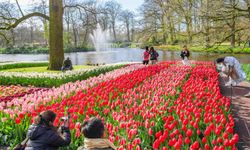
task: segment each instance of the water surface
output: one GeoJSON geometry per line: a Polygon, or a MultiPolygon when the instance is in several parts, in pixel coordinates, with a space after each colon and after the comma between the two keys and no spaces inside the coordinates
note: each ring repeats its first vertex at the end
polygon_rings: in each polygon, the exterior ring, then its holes
{"type": "MultiPolygon", "coordinates": [[[[85,65],[89,63],[96,64],[96,63],[101,64],[105,63],[106,64],[110,63],[125,62],[141,62],[142,60],[142,54],[144,50],[136,48],[133,49],[129,48],[113,48],[107,51],[93,52],[81,52],[69,53],[65,53],[65,58],[69,56],[73,64],[78,65],[85,65]]],[[[48,61],[49,58],[48,54],[0,54],[0,62],[15,61],[48,61]]],[[[191,52],[191,54],[190,59],[194,60],[203,61],[214,61],[216,58],[221,57],[227,56],[230,54],[213,54],[197,52],[191,52]]],[[[180,52],[176,51],[158,51],[159,53],[159,61],[181,60],[180,59],[180,52]]],[[[237,58],[240,62],[241,63],[250,63],[250,54],[235,54],[231,56],[233,56],[237,58]]]]}

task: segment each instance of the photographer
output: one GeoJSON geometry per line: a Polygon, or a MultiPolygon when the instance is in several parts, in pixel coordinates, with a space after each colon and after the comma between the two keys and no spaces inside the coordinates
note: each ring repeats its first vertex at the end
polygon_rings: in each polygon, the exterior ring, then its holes
{"type": "Polygon", "coordinates": [[[56,117],[56,114],[52,111],[48,110],[41,113],[35,118],[34,123],[29,127],[28,131],[27,136],[29,139],[26,146],[25,150],[56,150],[60,147],[63,146],[67,146],[70,144],[71,140],[69,128],[69,119],[63,121],[63,125],[61,126],[61,130],[59,133],[54,125],[53,127],[53,123],[56,117]]]}
{"type": "Polygon", "coordinates": [[[84,137],[84,145],[78,148],[77,150],[115,150],[117,149],[113,143],[107,139],[104,138],[104,125],[101,119],[96,118],[92,117],[94,118],[91,118],[87,121],[84,122],[82,127],[81,132],[83,133],[84,137]]]}

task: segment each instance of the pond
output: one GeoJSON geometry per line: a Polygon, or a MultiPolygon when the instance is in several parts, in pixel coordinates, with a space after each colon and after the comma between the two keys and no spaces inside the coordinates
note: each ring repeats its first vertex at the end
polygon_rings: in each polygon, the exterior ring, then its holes
{"type": "MultiPolygon", "coordinates": [[[[144,50],[136,48],[132,49],[133,48],[113,48],[107,51],[93,52],[83,52],[69,53],[65,53],[65,58],[70,57],[72,61],[73,64],[78,65],[84,65],[88,63],[94,64],[98,63],[99,64],[103,64],[122,62],[141,62],[142,60],[142,54],[144,50]]],[[[0,54],[0,62],[15,61],[47,61],[49,57],[47,54],[0,54]]],[[[203,61],[214,61],[216,58],[230,55],[231,54],[212,54],[196,52],[191,52],[191,54],[190,59],[194,60],[203,61]]],[[[159,57],[159,61],[161,61],[180,60],[180,52],[176,51],[158,51],[160,56],[159,57]]],[[[241,63],[250,63],[250,54],[234,54],[236,55],[231,55],[233,56],[237,58],[240,62],[241,63]]]]}

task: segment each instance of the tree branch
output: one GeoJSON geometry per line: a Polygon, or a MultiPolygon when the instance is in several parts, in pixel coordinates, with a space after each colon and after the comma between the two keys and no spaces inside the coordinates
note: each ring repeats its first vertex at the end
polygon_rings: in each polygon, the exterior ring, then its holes
{"type": "Polygon", "coordinates": [[[18,0],[16,0],[16,3],[18,7],[20,12],[21,12],[22,16],[24,16],[24,15],[20,6],[18,0]]]}
{"type": "Polygon", "coordinates": [[[66,5],[62,8],[64,9],[69,8],[78,8],[79,9],[80,8],[87,12],[89,12],[93,14],[97,14],[99,13],[94,10],[90,9],[78,4],[75,5],[66,5]]]}
{"type": "Polygon", "coordinates": [[[45,18],[43,19],[49,20],[49,17],[46,15],[39,12],[33,12],[35,13],[31,13],[22,17],[18,19],[16,19],[14,23],[6,27],[0,27],[0,30],[9,30],[18,26],[19,24],[27,19],[31,18],[32,17],[36,17],[34,16],[45,18]]]}
{"type": "Polygon", "coordinates": [[[6,35],[0,32],[0,36],[4,38],[5,39],[7,44],[9,43],[9,40],[6,36],[6,35]]]}

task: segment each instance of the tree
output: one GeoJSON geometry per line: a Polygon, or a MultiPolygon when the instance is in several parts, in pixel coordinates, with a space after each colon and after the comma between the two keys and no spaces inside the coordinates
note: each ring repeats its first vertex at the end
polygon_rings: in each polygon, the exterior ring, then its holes
{"type": "Polygon", "coordinates": [[[60,70],[64,59],[63,40],[63,5],[62,0],[49,0],[49,9],[50,13],[49,26],[49,44],[50,48],[49,55],[50,53],[49,60],[49,69],[52,70],[60,70]]]}
{"type": "MultiPolygon", "coordinates": [[[[17,12],[16,8],[14,4],[11,4],[6,2],[2,2],[1,4],[0,2],[0,27],[3,26],[4,26],[11,23],[11,20],[6,18],[13,18],[17,17],[17,13],[15,12],[17,12]]],[[[7,44],[9,44],[9,46],[14,46],[16,44],[16,40],[15,38],[16,34],[14,29],[13,28],[9,30],[10,32],[10,34],[11,38],[8,38],[8,36],[6,32],[5,33],[1,32],[0,36],[6,40],[7,44]]]]}
{"type": "Polygon", "coordinates": [[[134,13],[128,10],[125,10],[121,12],[120,15],[120,19],[124,24],[126,28],[127,36],[127,41],[130,42],[131,40],[131,35],[130,30],[132,23],[132,22],[134,18],[134,13]]]}
{"type": "MultiPolygon", "coordinates": [[[[49,0],[49,9],[50,17],[49,17],[45,14],[38,12],[28,13],[30,14],[24,15],[22,12],[22,17],[18,18],[7,18],[3,16],[0,17],[4,19],[4,25],[0,27],[0,30],[10,30],[16,28],[19,24],[28,19],[34,17],[41,17],[47,20],[49,20],[49,49],[50,47],[49,54],[49,64],[48,69],[53,70],[60,70],[62,63],[64,59],[63,42],[63,24],[62,20],[63,14],[63,5],[62,0],[49,0]],[[6,21],[8,21],[11,23],[6,23],[6,21]]],[[[20,6],[19,9],[21,9],[20,6]]]]}
{"type": "Polygon", "coordinates": [[[105,8],[107,11],[110,18],[112,31],[113,33],[115,43],[117,41],[116,28],[116,22],[120,13],[121,9],[121,5],[115,1],[109,1],[105,3],[105,8]]]}

